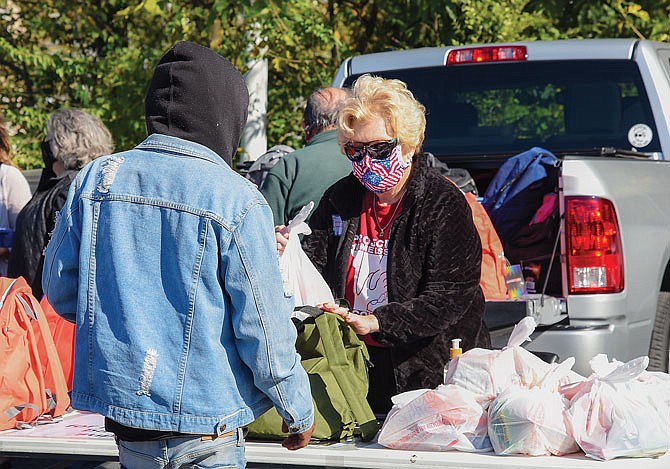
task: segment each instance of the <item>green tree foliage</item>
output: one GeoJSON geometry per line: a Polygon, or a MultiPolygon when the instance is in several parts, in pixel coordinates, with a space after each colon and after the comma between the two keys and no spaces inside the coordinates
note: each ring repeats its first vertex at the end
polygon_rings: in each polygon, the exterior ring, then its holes
{"type": "Polygon", "coordinates": [[[267,59],[269,67],[268,88],[268,141],[272,145],[280,143],[301,147],[301,132],[300,123],[306,99],[316,87],[328,85],[340,60],[342,43],[338,32],[333,2],[300,1],[256,1],[247,11],[246,17],[250,27],[247,34],[250,38],[245,56],[247,60],[267,59]]]}
{"type": "Polygon", "coordinates": [[[352,0],[203,0],[188,1],[150,0],[100,0],[96,2],[74,2],[67,0],[0,0],[0,107],[15,132],[13,143],[17,162],[24,168],[40,167],[39,145],[48,116],[59,107],[82,107],[100,116],[113,133],[118,150],[130,148],[145,136],[143,97],[150,75],[160,56],[177,40],[188,39],[211,47],[232,61],[243,73],[254,60],[267,59],[269,64],[268,119],[268,142],[301,146],[300,118],[306,98],[316,86],[327,86],[343,58],[354,54],[413,47],[523,40],[606,37],[635,37],[667,41],[670,33],[670,5],[664,0],[352,0]]]}
{"type": "MultiPolygon", "coordinates": [[[[23,0],[19,3],[8,1],[0,2],[0,53],[2,109],[16,131],[14,142],[17,163],[23,167],[40,166],[39,141],[44,136],[46,120],[51,113],[61,107],[80,107],[100,116],[112,131],[117,148],[124,149],[139,141],[145,133],[143,95],[155,63],[171,44],[180,39],[188,39],[214,46],[228,54],[243,46],[243,39],[223,45],[223,40],[235,30],[236,16],[227,8],[216,9],[217,21],[213,21],[210,5],[198,6],[197,2],[189,2],[188,6],[153,0],[130,1],[73,2],[66,0],[23,0]]],[[[233,8],[235,2],[224,2],[233,8]]]]}
{"type": "Polygon", "coordinates": [[[541,10],[537,10],[529,7],[530,0],[509,0],[501,2],[492,2],[477,0],[453,0],[454,8],[449,11],[455,28],[451,43],[458,44],[477,42],[503,42],[525,40],[538,40],[557,39],[562,36],[553,23],[553,18],[547,15],[541,10]]]}

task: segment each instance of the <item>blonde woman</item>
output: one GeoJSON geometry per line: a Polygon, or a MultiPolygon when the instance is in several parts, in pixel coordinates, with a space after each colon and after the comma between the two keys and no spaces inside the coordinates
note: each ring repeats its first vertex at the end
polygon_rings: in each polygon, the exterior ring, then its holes
{"type": "Polygon", "coordinates": [[[484,323],[484,299],[480,286],[481,246],[466,200],[457,187],[427,165],[421,150],[426,122],[424,108],[401,81],[363,75],[354,83],[351,97],[345,101],[339,117],[338,140],[343,152],[351,162],[353,173],[337,182],[327,190],[310,223],[313,234],[304,238],[304,249],[329,284],[336,298],[346,298],[351,308],[322,305],[322,309],[339,314],[367,342],[374,367],[370,368],[370,386],[368,400],[376,414],[386,414],[391,406],[391,396],[412,389],[436,387],[442,380],[444,363],[448,360],[450,339],[461,338],[465,348],[490,347],[490,335],[484,323]]]}
{"type": "Polygon", "coordinates": [[[21,210],[31,198],[31,193],[29,185],[24,175],[15,165],[11,159],[11,149],[9,133],[4,117],[0,112],[0,227],[3,231],[0,235],[0,276],[7,276],[7,265],[17,217],[21,210]]]}

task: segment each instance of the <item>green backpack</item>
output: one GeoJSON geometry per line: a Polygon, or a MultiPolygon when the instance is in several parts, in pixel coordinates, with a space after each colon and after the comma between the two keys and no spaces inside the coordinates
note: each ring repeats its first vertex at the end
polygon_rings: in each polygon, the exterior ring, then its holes
{"type": "MultiPolygon", "coordinates": [[[[360,435],[363,441],[371,441],[378,431],[379,425],[367,401],[368,385],[367,367],[369,362],[369,356],[366,346],[346,322],[335,314],[325,313],[313,307],[302,307],[301,311],[311,315],[302,321],[294,319],[298,333],[296,348],[302,359],[301,363],[309,377],[315,412],[315,428],[311,438],[318,440],[334,440],[339,441],[353,438],[356,425],[360,428],[360,435]]],[[[283,439],[288,435],[281,432],[282,419],[273,407],[248,426],[248,438],[267,439],[283,439]]]]}

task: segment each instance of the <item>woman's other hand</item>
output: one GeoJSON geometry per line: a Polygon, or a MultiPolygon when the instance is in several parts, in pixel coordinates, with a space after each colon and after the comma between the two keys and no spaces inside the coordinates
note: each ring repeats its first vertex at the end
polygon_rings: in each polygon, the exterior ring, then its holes
{"type": "Polygon", "coordinates": [[[277,249],[280,256],[283,255],[285,249],[288,242],[289,232],[284,232],[285,225],[279,225],[275,227],[275,234],[277,245],[277,249]]]}
{"type": "Polygon", "coordinates": [[[336,314],[345,320],[359,336],[379,331],[379,323],[377,318],[374,314],[366,315],[362,315],[351,312],[348,308],[338,306],[332,303],[325,303],[315,305],[321,310],[335,314],[336,314]]]}

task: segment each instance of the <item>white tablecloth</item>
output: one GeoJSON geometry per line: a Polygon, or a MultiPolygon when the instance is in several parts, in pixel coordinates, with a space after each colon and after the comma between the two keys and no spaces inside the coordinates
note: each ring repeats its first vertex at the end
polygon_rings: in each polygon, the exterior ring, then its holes
{"type": "MultiPolygon", "coordinates": [[[[351,442],[328,444],[311,444],[306,448],[292,452],[285,449],[277,442],[246,442],[246,456],[249,463],[260,463],[291,467],[308,465],[344,468],[391,468],[396,469],[405,467],[420,468],[470,468],[493,469],[520,467],[536,468],[577,469],[593,467],[603,469],[620,468],[635,469],[660,468],[670,469],[670,452],[660,458],[619,459],[603,462],[592,460],[580,453],[561,457],[498,456],[492,453],[476,454],[457,452],[427,452],[391,450],[374,443],[351,442]]],[[[67,416],[61,422],[42,425],[26,430],[8,430],[0,433],[0,456],[10,457],[19,455],[54,456],[99,459],[116,459],[119,455],[112,435],[104,431],[103,418],[97,414],[75,412],[67,416]]]]}

